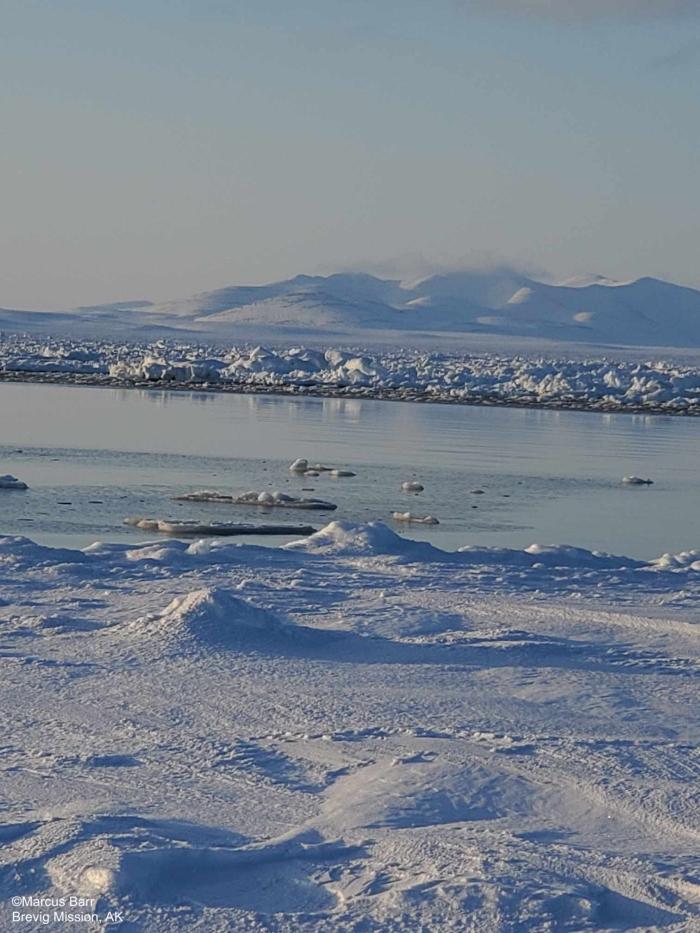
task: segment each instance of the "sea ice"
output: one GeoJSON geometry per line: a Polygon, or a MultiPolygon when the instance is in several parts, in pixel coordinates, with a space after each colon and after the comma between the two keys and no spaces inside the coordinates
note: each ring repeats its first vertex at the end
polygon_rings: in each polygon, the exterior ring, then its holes
{"type": "MultiPolygon", "coordinates": [[[[288,391],[297,394],[311,393],[463,403],[509,404],[555,408],[580,408],[602,411],[642,411],[700,415],[700,369],[666,360],[643,361],[601,358],[567,358],[563,347],[558,358],[429,352],[406,348],[374,350],[356,356],[331,348],[323,352],[300,347],[274,348],[231,346],[225,349],[171,341],[125,344],[112,340],[78,342],[68,337],[41,341],[30,335],[8,335],[0,345],[0,372],[45,377],[55,373],[69,380],[84,383],[190,385],[250,391],[288,391]]],[[[301,458],[291,465],[292,473],[318,467],[301,458]]]]}

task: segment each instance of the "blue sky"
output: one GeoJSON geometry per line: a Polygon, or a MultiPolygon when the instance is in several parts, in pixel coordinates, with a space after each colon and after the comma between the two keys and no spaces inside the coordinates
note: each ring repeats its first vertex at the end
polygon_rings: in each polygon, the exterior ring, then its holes
{"type": "Polygon", "coordinates": [[[700,287],[700,112],[700,3],[681,0],[309,0],[295,4],[269,0],[0,0],[0,129],[0,307],[55,307],[139,297],[167,298],[233,283],[266,281],[294,274],[352,268],[409,274],[440,266],[505,261],[559,275],[591,271],[626,278],[649,273],[700,287]]]}

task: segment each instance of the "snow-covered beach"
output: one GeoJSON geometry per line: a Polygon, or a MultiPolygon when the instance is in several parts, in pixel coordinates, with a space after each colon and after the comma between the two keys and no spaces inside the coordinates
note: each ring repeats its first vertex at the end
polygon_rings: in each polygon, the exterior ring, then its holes
{"type": "Polygon", "coordinates": [[[700,659],[695,621],[700,593],[700,553],[689,553],[646,562],[569,548],[471,549],[453,555],[400,537],[385,526],[332,523],[315,536],[280,549],[217,542],[164,540],[132,546],[101,544],[81,550],[47,548],[20,537],[0,538],[2,664],[3,737],[2,898],[89,898],[98,915],[119,911],[128,928],[168,930],[490,930],[696,929],[700,902],[697,675],[700,659]]]}

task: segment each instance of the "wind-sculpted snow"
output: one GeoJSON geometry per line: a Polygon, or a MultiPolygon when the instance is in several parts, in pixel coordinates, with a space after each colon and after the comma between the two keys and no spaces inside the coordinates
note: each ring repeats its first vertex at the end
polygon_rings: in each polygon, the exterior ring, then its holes
{"type": "Polygon", "coordinates": [[[91,898],[99,919],[82,926],[108,929],[107,911],[121,912],[131,931],[236,930],[323,933],[336,930],[467,931],[640,929],[668,933],[694,930],[700,901],[699,816],[700,720],[698,715],[700,551],[644,562],[567,546],[469,548],[452,554],[402,537],[385,525],[333,522],[313,536],[278,549],[216,539],[146,541],[136,545],[97,543],[82,550],[49,548],[22,537],[0,537],[0,770],[4,800],[0,818],[0,927],[10,929],[12,910],[50,915],[32,926],[79,928],[52,919],[60,898],[91,898]]]}
{"type": "Polygon", "coordinates": [[[332,348],[323,351],[309,348],[209,347],[161,342],[149,345],[100,343],[78,344],[65,339],[38,343],[31,337],[5,339],[0,345],[0,377],[7,379],[37,379],[126,386],[204,387],[226,391],[305,393],[460,403],[478,403],[580,408],[607,411],[644,411],[683,414],[700,414],[700,370],[667,361],[634,362],[609,359],[578,360],[430,353],[408,350],[375,351],[332,348]]]}

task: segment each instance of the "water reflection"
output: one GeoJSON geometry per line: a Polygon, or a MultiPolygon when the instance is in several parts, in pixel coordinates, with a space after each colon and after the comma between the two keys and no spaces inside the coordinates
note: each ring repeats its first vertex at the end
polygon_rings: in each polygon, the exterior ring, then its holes
{"type": "MultiPolygon", "coordinates": [[[[411,536],[428,536],[441,546],[480,543],[518,545],[556,541],[644,556],[699,545],[700,505],[696,475],[700,454],[700,421],[678,418],[384,402],[369,400],[86,388],[9,384],[0,384],[0,472],[12,472],[47,493],[42,511],[66,496],[56,490],[77,485],[111,488],[125,485],[150,502],[147,487],[164,487],[152,508],[169,509],[169,492],[191,486],[222,487],[229,491],[271,486],[292,491],[307,483],[291,478],[286,465],[297,456],[356,468],[358,476],[348,482],[315,479],[316,493],[339,498],[338,516],[360,521],[390,517],[391,511],[413,507],[399,492],[400,482],[416,472],[427,487],[419,508],[438,516],[443,524],[431,531],[411,530],[411,536]],[[640,490],[621,487],[621,476],[632,473],[653,478],[655,486],[640,490]],[[468,491],[479,486],[488,490],[476,503],[468,491]]],[[[124,516],[121,502],[106,530],[112,535],[124,516]]],[[[3,497],[0,518],[9,520],[10,499],[3,497]]],[[[31,518],[31,509],[16,519],[31,518]]]]}

